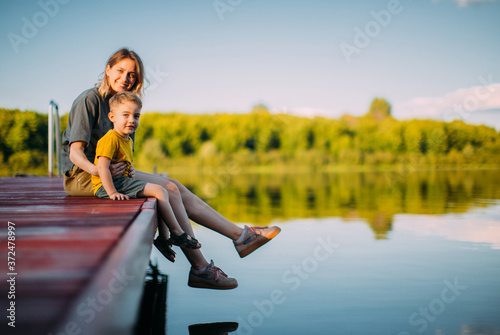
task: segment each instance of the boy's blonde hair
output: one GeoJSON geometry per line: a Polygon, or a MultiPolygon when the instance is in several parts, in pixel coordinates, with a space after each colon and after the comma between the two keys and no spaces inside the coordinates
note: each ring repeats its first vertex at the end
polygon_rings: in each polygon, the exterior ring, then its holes
{"type": "MultiPolygon", "coordinates": [[[[130,91],[134,92],[136,94],[141,97],[143,92],[144,87],[145,75],[144,67],[141,59],[137,53],[126,48],[122,48],[114,53],[108,60],[106,67],[112,68],[114,65],[123,59],[129,59],[133,60],[136,64],[136,80],[130,91]]],[[[105,69],[103,78],[99,81],[96,85],[101,96],[105,97],[111,94],[112,90],[109,82],[109,78],[107,75],[105,69]]]]}
{"type": "Polygon", "coordinates": [[[133,102],[137,104],[140,110],[141,108],[142,110],[142,101],[140,97],[130,91],[123,91],[116,93],[109,101],[110,111],[113,112],[117,107],[125,102],[133,102]]]}

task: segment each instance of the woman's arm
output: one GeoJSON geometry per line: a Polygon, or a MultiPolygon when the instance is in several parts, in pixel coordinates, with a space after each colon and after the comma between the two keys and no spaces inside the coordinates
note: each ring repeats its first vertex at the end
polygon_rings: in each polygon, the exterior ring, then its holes
{"type": "Polygon", "coordinates": [[[84,149],[86,145],[85,142],[73,142],[70,146],[70,150],[69,157],[71,162],[91,175],[98,176],[99,174],[96,166],[88,160],[84,152],[84,149]]]}
{"type": "MultiPolygon", "coordinates": [[[[90,162],[87,158],[84,152],[84,149],[86,145],[85,142],[73,142],[70,146],[70,150],[69,157],[72,163],[74,164],[88,173],[95,176],[99,175],[98,171],[97,166],[90,162]]],[[[114,163],[110,164],[109,168],[111,175],[115,177],[122,176],[127,166],[123,161],[119,163],[114,163]]],[[[131,174],[132,178],[134,176],[131,174]]]]}
{"type": "Polygon", "coordinates": [[[97,169],[104,188],[105,188],[106,192],[110,198],[110,199],[115,200],[129,200],[128,196],[117,192],[116,188],[114,186],[110,169],[111,161],[108,157],[102,156],[98,158],[97,169]]]}

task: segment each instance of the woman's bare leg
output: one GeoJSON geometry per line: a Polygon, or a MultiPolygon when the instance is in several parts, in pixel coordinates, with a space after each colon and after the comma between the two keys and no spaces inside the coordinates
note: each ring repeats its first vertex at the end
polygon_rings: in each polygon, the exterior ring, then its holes
{"type": "MultiPolygon", "coordinates": [[[[160,185],[168,191],[171,206],[183,229],[192,236],[194,236],[191,225],[185,218],[186,214],[191,219],[206,227],[218,232],[232,239],[241,258],[245,257],[273,238],[279,233],[281,229],[277,227],[262,227],[250,228],[246,226],[242,229],[222,216],[203,201],[191,192],[183,185],[179,182],[173,179],[136,171],[136,178],[160,185]]],[[[199,249],[182,249],[194,269],[199,270],[208,264],[206,260],[199,249]]]]}
{"type": "MultiPolygon", "coordinates": [[[[194,221],[227,237],[233,240],[237,240],[241,235],[244,230],[228,220],[191,192],[186,187],[176,180],[135,170],[135,178],[143,180],[152,183],[158,184],[168,190],[171,201],[172,208],[178,220],[183,216],[187,216],[194,221]],[[181,206],[175,202],[183,202],[181,206]]],[[[182,219],[179,222],[182,228],[192,236],[192,229],[189,224],[190,231],[181,223],[182,219]]]]}

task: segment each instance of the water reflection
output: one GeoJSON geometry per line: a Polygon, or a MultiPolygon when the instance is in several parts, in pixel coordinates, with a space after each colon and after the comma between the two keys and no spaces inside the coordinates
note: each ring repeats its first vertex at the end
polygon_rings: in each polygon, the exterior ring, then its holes
{"type": "MultiPolygon", "coordinates": [[[[499,335],[500,333],[500,329],[494,328],[496,327],[491,327],[481,324],[475,324],[473,325],[463,325],[460,329],[458,335],[499,335]]],[[[443,332],[441,335],[445,335],[443,332]]]]}
{"type": "Polygon", "coordinates": [[[215,323],[194,324],[189,326],[189,335],[226,335],[237,330],[239,325],[237,322],[213,322],[215,323]]]}
{"type": "MultiPolygon", "coordinates": [[[[419,236],[429,237],[434,236],[440,237],[448,240],[477,243],[483,243],[491,246],[492,249],[500,249],[500,228],[499,221],[491,218],[493,216],[486,213],[480,216],[473,212],[469,214],[464,214],[462,221],[450,216],[439,217],[435,216],[427,216],[424,221],[420,216],[410,215],[404,215],[398,216],[398,229],[401,231],[410,231],[419,236]]],[[[494,210],[498,210],[498,205],[494,210]]]]}
{"type": "Polygon", "coordinates": [[[169,276],[160,272],[157,265],[153,265],[150,261],[146,274],[144,284],[144,289],[142,299],[139,310],[138,320],[134,330],[135,335],[166,335],[167,289],[168,277],[169,276]]]}
{"type": "Polygon", "coordinates": [[[162,264],[170,275],[171,288],[168,298],[175,302],[175,308],[169,309],[169,332],[175,334],[184,333],[190,324],[215,320],[235,320],[240,324],[236,333],[245,334],[404,334],[463,335],[498,334],[500,327],[498,320],[500,305],[500,256],[500,195],[498,171],[456,171],[433,173],[410,173],[405,176],[379,173],[308,174],[286,175],[235,175],[175,176],[230,219],[239,224],[247,222],[262,225],[281,220],[282,233],[259,251],[242,260],[226,237],[195,225],[195,235],[203,244],[203,251],[240,283],[239,288],[230,292],[194,291],[185,285],[190,264],[180,257],[175,264],[166,261],[162,264]],[[258,306],[268,305],[272,292],[281,292],[284,299],[268,308],[265,315],[258,306]],[[331,242],[332,254],[317,254],[321,238],[331,242]],[[455,289],[453,300],[450,285],[455,289]]]}
{"type": "MultiPolygon", "coordinates": [[[[145,277],[143,294],[139,310],[138,320],[135,326],[133,334],[137,335],[166,335],[167,323],[167,293],[168,275],[161,273],[157,264],[153,265],[150,261],[145,277]]],[[[202,323],[192,324],[188,326],[189,335],[226,335],[237,330],[240,325],[236,322],[214,322],[210,323],[202,323]]]]}
{"type": "Polygon", "coordinates": [[[500,175],[497,170],[459,171],[396,173],[374,173],[298,174],[240,175],[230,174],[223,171],[209,175],[187,175],[171,176],[178,179],[220,212],[233,221],[265,225],[277,220],[287,220],[295,218],[341,217],[346,221],[362,219],[369,225],[376,239],[385,239],[392,228],[395,214],[430,214],[465,213],[472,208],[486,207],[492,204],[491,199],[500,199],[500,175]]]}

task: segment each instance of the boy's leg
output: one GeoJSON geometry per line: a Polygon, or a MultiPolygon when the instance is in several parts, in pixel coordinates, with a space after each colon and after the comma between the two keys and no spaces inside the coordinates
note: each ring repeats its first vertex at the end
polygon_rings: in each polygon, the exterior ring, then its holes
{"type": "MultiPolygon", "coordinates": [[[[164,238],[162,239],[168,240],[170,236],[170,232],[166,223],[164,219],[159,214],[158,221],[158,225],[159,237],[164,238]]],[[[153,197],[157,198],[155,196],[148,192],[143,192],[146,188],[142,190],[142,191],[137,194],[137,197],[153,197]]]]}
{"type": "MultiPolygon", "coordinates": [[[[169,200],[169,196],[167,191],[159,185],[150,183],[147,183],[142,191],[138,192],[138,197],[155,197],[158,201],[158,207],[161,217],[163,221],[168,227],[171,233],[175,235],[181,235],[184,231],[179,224],[177,219],[170,205],[169,200]]],[[[164,238],[169,235],[162,234],[163,239],[164,238]]]]}
{"type": "MultiPolygon", "coordinates": [[[[179,182],[173,179],[139,171],[136,171],[135,178],[159,185],[166,189],[169,193],[169,198],[176,217],[181,218],[186,215],[194,221],[208,228],[218,232],[236,241],[241,236],[243,229],[237,226],[228,220],[195,195],[179,182]]],[[[184,230],[191,235],[192,231],[189,223],[189,229],[183,225],[182,218],[179,222],[184,230]]]]}
{"type": "MultiPolygon", "coordinates": [[[[203,268],[209,264],[203,255],[200,249],[188,249],[182,248],[182,250],[188,260],[194,269],[198,270],[203,268]]],[[[156,184],[149,183],[145,186],[144,190],[137,194],[140,197],[149,196],[157,198],[159,203],[161,201],[156,197],[159,188],[162,193],[164,190],[162,187],[156,184]]],[[[185,210],[183,215],[186,217],[187,225],[183,224],[181,228],[191,236],[194,237],[193,231],[188,219],[185,210]]],[[[169,238],[167,226],[163,223],[164,224],[159,224],[159,233],[162,238],[167,239],[169,238]]],[[[162,215],[162,216],[162,221],[170,220],[162,215]]],[[[175,216],[174,217],[175,222],[178,222],[175,216]]],[[[169,197],[167,192],[167,196],[169,197]]]]}

